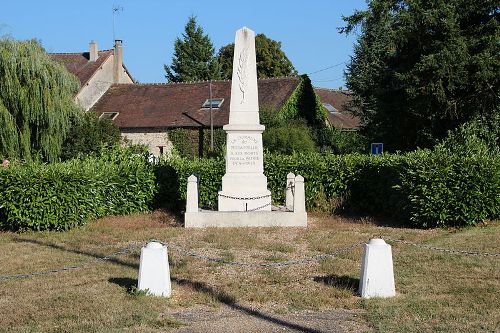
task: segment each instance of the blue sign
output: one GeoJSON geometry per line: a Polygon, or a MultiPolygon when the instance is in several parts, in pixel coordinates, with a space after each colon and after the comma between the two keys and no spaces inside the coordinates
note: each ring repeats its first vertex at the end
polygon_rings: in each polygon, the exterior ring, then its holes
{"type": "Polygon", "coordinates": [[[371,154],[374,155],[378,155],[383,153],[383,143],[371,143],[371,154]]]}

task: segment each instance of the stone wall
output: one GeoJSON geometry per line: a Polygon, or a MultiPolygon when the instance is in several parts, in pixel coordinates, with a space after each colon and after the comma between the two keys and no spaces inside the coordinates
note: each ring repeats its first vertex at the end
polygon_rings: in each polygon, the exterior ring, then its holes
{"type": "Polygon", "coordinates": [[[170,155],[173,147],[172,142],[168,139],[167,128],[132,128],[130,129],[120,129],[122,137],[134,144],[139,144],[146,145],[148,149],[153,155],[158,156],[165,154],[170,155]]]}

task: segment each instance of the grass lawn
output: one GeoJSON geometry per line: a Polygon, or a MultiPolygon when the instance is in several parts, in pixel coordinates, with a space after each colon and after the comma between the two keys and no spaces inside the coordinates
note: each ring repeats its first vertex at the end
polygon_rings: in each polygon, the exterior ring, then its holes
{"type": "Polygon", "coordinates": [[[325,253],[376,237],[383,236],[445,248],[500,253],[500,221],[492,222],[475,228],[423,230],[383,227],[366,219],[347,219],[311,214],[308,228],[232,229],[193,230],[180,227],[178,218],[156,211],[152,214],[105,218],[65,233],[48,232],[19,234],[6,232],[0,233],[0,276],[45,271],[71,265],[90,263],[83,268],[28,278],[0,281],[0,331],[36,332],[41,331],[82,332],[122,331],[126,330],[148,332],[171,330],[190,324],[170,316],[168,311],[186,311],[201,306],[216,313],[227,305],[248,309],[263,309],[278,316],[307,310],[318,311],[335,308],[357,311],[360,323],[370,331],[393,332],[498,332],[500,325],[500,257],[469,256],[439,252],[398,243],[392,243],[397,298],[363,300],[357,295],[362,249],[361,245],[351,252],[319,262],[275,268],[230,265],[204,261],[169,249],[173,294],[170,299],[147,297],[136,291],[139,255],[139,249],[107,261],[93,261],[96,257],[105,256],[138,242],[154,239],[172,243],[205,256],[246,263],[276,262],[302,258],[325,253]]]}

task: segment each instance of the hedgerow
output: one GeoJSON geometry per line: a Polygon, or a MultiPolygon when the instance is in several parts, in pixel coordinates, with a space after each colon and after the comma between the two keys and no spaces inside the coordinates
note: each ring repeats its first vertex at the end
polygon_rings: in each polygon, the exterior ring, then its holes
{"type": "MultiPolygon", "coordinates": [[[[339,207],[362,214],[389,217],[417,227],[454,226],[473,225],[488,218],[498,218],[500,214],[500,158],[497,154],[485,155],[463,156],[441,151],[422,150],[405,155],[391,154],[372,156],[356,154],[342,155],[320,154],[315,153],[286,155],[265,154],[264,167],[274,204],[283,204],[286,175],[290,172],[302,175],[305,179],[306,205],[308,209],[331,210],[339,207]]],[[[170,208],[183,209],[186,192],[187,177],[193,173],[198,175],[199,183],[200,205],[215,208],[217,204],[217,192],[221,186],[221,180],[224,173],[224,162],[223,158],[213,159],[191,159],[174,158],[162,161],[157,170],[160,192],[170,208]]]]}
{"type": "Polygon", "coordinates": [[[0,226],[7,229],[16,230],[67,230],[75,226],[81,225],[90,219],[110,215],[128,214],[148,210],[151,206],[156,187],[153,169],[143,157],[132,154],[126,150],[116,149],[107,151],[103,156],[89,158],[82,160],[77,159],[62,163],[44,164],[35,163],[0,169],[0,226]]]}

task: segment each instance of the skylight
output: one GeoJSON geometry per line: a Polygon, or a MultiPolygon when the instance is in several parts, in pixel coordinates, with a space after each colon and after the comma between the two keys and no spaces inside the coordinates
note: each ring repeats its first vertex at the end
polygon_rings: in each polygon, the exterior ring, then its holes
{"type": "Polygon", "coordinates": [[[214,98],[210,99],[212,100],[208,99],[203,103],[202,108],[210,108],[210,103],[213,109],[214,108],[220,108],[224,100],[223,98],[214,98]]]}
{"type": "Polygon", "coordinates": [[[102,119],[106,119],[113,120],[117,117],[119,113],[117,112],[103,112],[100,116],[99,118],[102,119]]]}
{"type": "Polygon", "coordinates": [[[339,111],[334,107],[330,104],[328,103],[323,103],[323,106],[331,113],[339,113],[339,111]]]}

